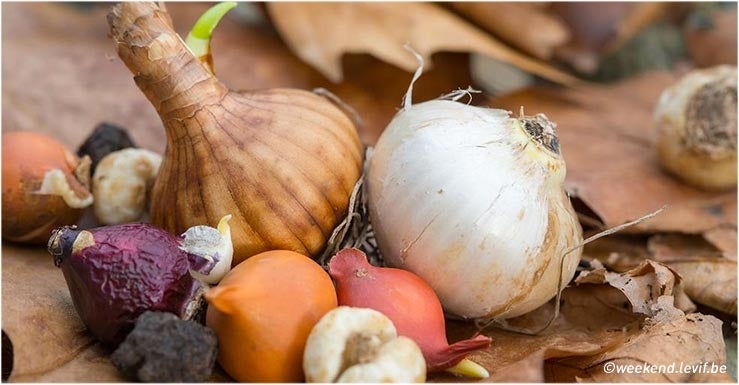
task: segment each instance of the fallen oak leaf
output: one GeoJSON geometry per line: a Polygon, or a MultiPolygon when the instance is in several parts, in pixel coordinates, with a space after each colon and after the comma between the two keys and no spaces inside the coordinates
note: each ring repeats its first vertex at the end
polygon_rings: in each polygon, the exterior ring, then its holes
{"type": "Polygon", "coordinates": [[[343,53],[368,53],[412,73],[417,67],[417,60],[402,47],[408,43],[430,63],[431,54],[438,51],[461,52],[472,52],[484,54],[555,82],[570,85],[578,84],[578,79],[543,62],[529,58],[512,49],[450,12],[434,4],[413,2],[405,3],[362,2],[358,3],[333,3],[310,2],[305,3],[269,2],[267,8],[271,19],[283,38],[296,54],[331,80],[337,83],[343,79],[341,60],[343,53]]]}

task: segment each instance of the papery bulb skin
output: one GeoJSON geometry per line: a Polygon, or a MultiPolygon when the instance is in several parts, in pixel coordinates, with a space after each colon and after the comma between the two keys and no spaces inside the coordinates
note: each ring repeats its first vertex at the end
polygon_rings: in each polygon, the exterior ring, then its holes
{"type": "Polygon", "coordinates": [[[440,371],[454,366],[472,352],[489,347],[491,342],[489,337],[481,335],[449,345],[446,336],[444,314],[440,303],[432,288],[418,276],[408,271],[400,269],[375,267],[368,262],[365,254],[358,249],[345,249],[338,252],[329,262],[329,274],[336,280],[338,305],[373,309],[382,313],[392,321],[398,331],[398,335],[407,337],[415,341],[423,352],[429,371],[440,371]]]}
{"type": "MultiPolygon", "coordinates": [[[[388,265],[411,271],[423,278],[434,289],[446,311],[464,318],[510,318],[529,312],[556,296],[561,261],[567,251],[582,243],[582,231],[563,184],[566,170],[553,124],[542,115],[514,118],[507,111],[470,106],[449,100],[436,100],[413,105],[399,112],[381,135],[369,162],[367,181],[369,213],[380,249],[388,265]]],[[[573,276],[581,254],[579,249],[566,255],[561,276],[563,287],[573,276]]]]}
{"type": "Polygon", "coordinates": [[[153,224],[178,234],[197,224],[214,222],[226,214],[232,214],[231,228],[234,247],[234,265],[255,254],[274,249],[290,250],[315,257],[323,250],[334,229],[346,214],[351,193],[362,172],[363,146],[353,123],[341,110],[328,100],[310,92],[291,89],[275,89],[246,92],[231,91],[212,74],[207,66],[196,59],[173,29],[167,13],[154,4],[132,2],[119,4],[108,16],[112,36],[117,46],[118,54],[135,75],[136,83],[156,109],[166,129],[167,144],[160,170],[153,187],[150,212],[153,224]]]}
{"type": "Polygon", "coordinates": [[[724,65],[690,72],[673,85],[664,90],[655,109],[655,122],[657,129],[656,146],[660,161],[664,169],[692,186],[707,190],[719,191],[734,188],[737,183],[737,67],[724,65]]]}
{"type": "Polygon", "coordinates": [[[191,276],[189,260],[191,256],[179,247],[181,239],[149,224],[136,223],[110,226],[87,230],[79,230],[68,227],[57,228],[49,241],[49,251],[54,257],[55,265],[61,268],[68,286],[75,309],[86,326],[98,340],[111,347],[117,346],[131,330],[138,316],[148,310],[169,312],[187,320],[195,315],[201,302],[203,285],[191,276]]]}

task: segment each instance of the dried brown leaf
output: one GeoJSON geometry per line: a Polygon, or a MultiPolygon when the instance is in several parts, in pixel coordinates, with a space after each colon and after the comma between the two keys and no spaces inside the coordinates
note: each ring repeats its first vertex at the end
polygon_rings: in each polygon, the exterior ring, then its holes
{"type": "Polygon", "coordinates": [[[578,197],[603,221],[604,227],[612,227],[640,217],[665,205],[667,209],[656,217],[626,231],[700,233],[724,226],[736,228],[737,202],[736,190],[724,193],[710,193],[697,190],[680,182],[661,169],[653,143],[654,137],[653,111],[661,91],[676,80],[676,76],[664,73],[648,73],[611,85],[602,85],[573,90],[538,87],[494,99],[488,104],[493,107],[517,111],[524,105],[527,114],[544,113],[556,123],[563,154],[567,162],[566,188],[574,196],[578,197]]]}
{"type": "MultiPolygon", "coordinates": [[[[525,377],[533,380],[544,376],[545,369],[544,361],[556,358],[590,356],[616,348],[633,336],[639,333],[640,322],[643,317],[630,311],[628,302],[621,292],[606,285],[583,285],[575,287],[569,287],[563,292],[561,312],[550,328],[535,336],[526,335],[505,331],[492,327],[484,330],[484,334],[491,336],[494,342],[489,349],[472,354],[471,358],[488,369],[491,374],[490,381],[518,381],[518,375],[511,370],[526,370],[525,377]]],[[[549,303],[530,313],[509,321],[510,325],[521,328],[535,329],[546,323],[554,313],[554,302],[549,303]]],[[[476,331],[475,327],[466,323],[450,322],[448,326],[450,341],[468,337],[476,331]]],[[[434,381],[450,381],[448,377],[433,377],[434,381]]]]}
{"type": "MultiPolygon", "coordinates": [[[[672,295],[662,295],[650,304],[651,319],[630,311],[631,304],[623,292],[607,284],[581,284],[567,289],[563,292],[561,313],[549,329],[535,336],[517,334],[493,328],[483,331],[495,341],[490,349],[473,354],[472,359],[486,367],[491,373],[491,380],[516,381],[518,377],[510,370],[525,370],[527,379],[542,375],[548,381],[600,381],[613,382],[636,381],[666,381],[664,376],[635,376],[627,374],[610,375],[603,370],[603,364],[610,362],[617,364],[677,364],[692,365],[715,362],[718,366],[726,361],[720,321],[714,317],[697,314],[686,314],[674,307],[672,295]]],[[[552,314],[555,305],[551,302],[530,313],[510,321],[510,325],[532,329],[546,322],[552,314]]],[[[642,273],[656,282],[667,282],[674,279],[674,274],[665,266],[652,262],[631,273],[639,278],[642,273]]],[[[474,333],[474,328],[467,324],[449,323],[449,333],[452,341],[474,333]]],[[[699,376],[681,375],[667,375],[667,380],[690,380],[709,379],[721,382],[729,377],[724,374],[708,376],[704,374],[699,376]]],[[[448,380],[448,378],[434,378],[434,380],[448,380]]]]}
{"type": "Polygon", "coordinates": [[[108,357],[110,352],[98,344],[93,344],[80,352],[69,361],[54,368],[50,371],[27,377],[21,376],[13,376],[12,380],[26,382],[87,382],[91,381],[100,382],[122,382],[127,380],[119,373],[111,362],[108,357]]]}
{"type": "Polygon", "coordinates": [[[524,383],[541,383],[545,382],[544,370],[544,351],[540,350],[516,362],[502,368],[490,376],[485,382],[524,383]]]}
{"type": "Polygon", "coordinates": [[[77,147],[99,122],[107,121],[138,129],[135,141],[151,150],[162,151],[164,144],[164,133],[155,111],[126,74],[127,68],[114,58],[116,53],[106,36],[105,7],[94,8],[85,13],[69,5],[55,4],[15,4],[5,4],[2,19],[2,76],[3,130],[24,130],[46,133],[58,139],[72,149],[77,147]]]}
{"type": "Polygon", "coordinates": [[[38,381],[45,374],[72,361],[94,343],[92,336],[87,333],[85,328],[73,307],[70,295],[61,272],[54,265],[52,258],[42,249],[22,248],[2,243],[2,274],[3,294],[2,309],[2,324],[14,347],[14,365],[10,379],[14,381],[38,381]]]}
{"type": "Polygon", "coordinates": [[[341,61],[343,53],[368,53],[410,72],[414,71],[418,66],[417,60],[402,47],[408,43],[430,63],[431,55],[438,51],[459,52],[473,52],[487,55],[553,81],[564,84],[575,84],[577,79],[543,62],[529,58],[508,47],[459,17],[435,4],[425,3],[385,3],[379,2],[333,3],[306,2],[302,3],[272,2],[266,5],[273,22],[283,38],[298,56],[335,82],[343,80],[341,61]]]}
{"type": "MultiPolygon", "coordinates": [[[[654,318],[648,319],[644,327],[638,335],[633,336],[625,343],[617,348],[589,357],[579,357],[563,359],[550,364],[552,368],[551,373],[556,376],[553,380],[559,381],[608,382],[691,382],[708,377],[704,373],[697,376],[693,373],[686,373],[679,370],[680,366],[692,366],[696,368],[705,364],[725,365],[725,348],[721,330],[721,321],[712,316],[695,313],[686,315],[672,306],[672,297],[662,296],[659,302],[660,308],[654,318]],[[672,364],[674,373],[621,373],[609,372],[610,368],[625,368],[625,364],[641,367],[645,365],[664,365],[663,372],[667,372],[672,364]]],[[[714,381],[724,381],[731,377],[727,375],[714,375],[707,378],[714,381]]]]}
{"type": "Polygon", "coordinates": [[[730,259],[737,260],[737,229],[734,227],[720,227],[708,231],[704,234],[704,238],[713,245],[722,251],[724,257],[730,259]]]}
{"type": "Polygon", "coordinates": [[[453,9],[502,40],[528,54],[543,60],[550,60],[556,47],[563,45],[570,39],[570,32],[568,26],[555,16],[525,2],[453,2],[449,4],[453,9]],[[532,29],[528,26],[537,26],[532,29]]]}
{"type": "Polygon", "coordinates": [[[737,261],[721,257],[721,253],[701,238],[678,235],[659,235],[650,238],[648,246],[654,258],[668,265],[683,277],[682,284],[687,295],[692,299],[697,302],[729,314],[737,315],[737,261]]]}
{"type": "Polygon", "coordinates": [[[575,280],[575,284],[607,284],[621,291],[631,303],[632,311],[654,317],[658,298],[666,295],[672,296],[676,286],[680,281],[679,276],[667,266],[655,261],[645,260],[637,267],[624,273],[619,273],[608,271],[602,265],[594,264],[595,269],[588,271],[582,271],[575,280]]]}

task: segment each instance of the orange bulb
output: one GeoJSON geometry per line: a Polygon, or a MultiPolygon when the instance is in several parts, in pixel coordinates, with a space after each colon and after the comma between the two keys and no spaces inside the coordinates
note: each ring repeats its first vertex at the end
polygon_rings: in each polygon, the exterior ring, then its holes
{"type": "Polygon", "coordinates": [[[239,382],[301,382],[304,378],[302,367],[303,353],[309,333],[322,316],[337,306],[336,292],[330,277],[315,261],[301,254],[292,251],[279,250],[260,253],[242,262],[227,274],[217,287],[210,289],[205,295],[209,305],[205,323],[217,333],[219,344],[219,362],[226,372],[239,382]]]}
{"type": "Polygon", "coordinates": [[[2,238],[16,242],[36,244],[45,244],[54,228],[64,225],[75,225],[83,213],[81,209],[93,203],[89,188],[89,168],[75,172],[80,164],[77,157],[67,150],[63,144],[48,136],[40,133],[21,131],[15,131],[2,134],[2,238]],[[47,191],[40,191],[48,172],[54,171],[58,172],[57,183],[48,183],[47,191]]]}

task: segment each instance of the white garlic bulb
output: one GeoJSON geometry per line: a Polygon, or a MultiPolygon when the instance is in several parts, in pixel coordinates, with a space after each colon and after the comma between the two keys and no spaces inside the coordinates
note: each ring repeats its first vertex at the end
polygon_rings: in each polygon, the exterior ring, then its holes
{"type": "Polygon", "coordinates": [[[507,111],[470,106],[450,100],[435,100],[411,106],[407,97],[405,108],[399,112],[382,134],[369,161],[367,185],[370,216],[381,252],[387,264],[412,271],[428,282],[437,293],[446,311],[465,318],[508,318],[527,313],[556,296],[559,278],[563,288],[574,274],[581,254],[582,230],[563,185],[566,171],[554,125],[543,115],[513,118],[507,111]]]}

